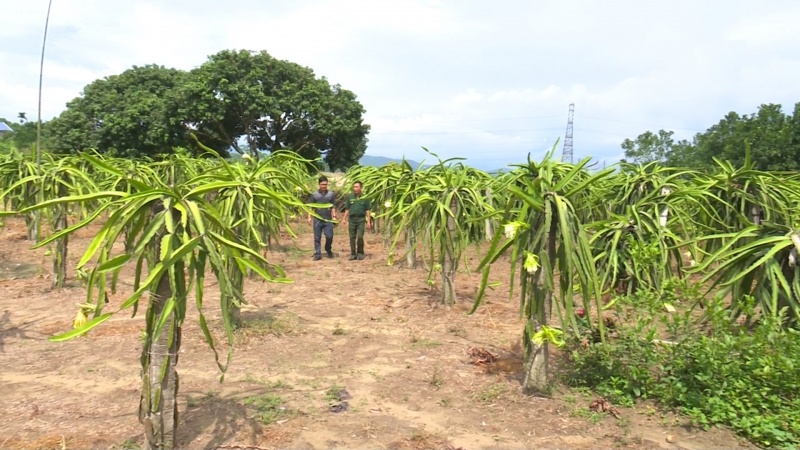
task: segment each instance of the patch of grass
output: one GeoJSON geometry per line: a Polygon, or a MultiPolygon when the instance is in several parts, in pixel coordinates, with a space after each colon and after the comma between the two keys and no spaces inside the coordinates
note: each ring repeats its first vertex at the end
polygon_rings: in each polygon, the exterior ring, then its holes
{"type": "Polygon", "coordinates": [[[292,389],[292,386],[286,382],[280,379],[271,381],[247,374],[242,381],[246,382],[258,384],[270,389],[292,389]]]}
{"type": "Polygon", "coordinates": [[[282,418],[288,416],[290,412],[287,407],[283,405],[283,399],[279,396],[272,394],[265,394],[256,396],[249,397],[244,400],[244,404],[254,409],[255,413],[254,418],[263,424],[267,425],[276,422],[282,418]]]}
{"type": "Polygon", "coordinates": [[[632,424],[629,419],[622,418],[617,420],[617,427],[621,430],[621,434],[616,436],[617,444],[621,447],[634,447],[639,448],[643,442],[643,439],[638,435],[632,435],[632,424]]]}
{"type": "Polygon", "coordinates": [[[293,259],[298,259],[302,257],[306,257],[310,254],[309,251],[304,250],[299,248],[295,245],[284,245],[277,250],[284,253],[288,256],[293,259]]]}
{"type": "Polygon", "coordinates": [[[277,337],[296,334],[300,332],[302,328],[299,317],[292,314],[286,314],[279,316],[266,315],[255,319],[244,321],[238,330],[248,335],[262,335],[271,334],[277,337]]]}
{"type": "MultiPolygon", "coordinates": [[[[664,308],[665,303],[697,304],[694,285],[686,287],[683,280],[674,280],[657,292],[641,290],[633,295],[618,297],[614,311],[617,320],[613,340],[603,343],[572,341],[569,345],[571,357],[566,381],[570,384],[592,389],[612,403],[621,406],[629,406],[640,400],[650,399],[691,419],[692,425],[707,429],[724,424],[754,443],[767,448],[799,448],[800,444],[800,364],[800,333],[787,329],[787,324],[768,316],[750,326],[736,322],[722,296],[706,300],[703,322],[695,320],[689,310],[672,314],[664,308]]],[[[754,314],[753,299],[744,298],[745,318],[754,314]]]]}
{"type": "Polygon", "coordinates": [[[394,443],[390,444],[390,448],[403,449],[451,449],[456,448],[447,437],[422,430],[414,430],[409,438],[405,438],[401,443],[394,443]]]}
{"type": "Polygon", "coordinates": [[[131,439],[127,439],[120,445],[119,450],[141,450],[141,445],[137,442],[131,439]]]}
{"type": "Polygon", "coordinates": [[[332,332],[333,335],[343,335],[347,334],[347,330],[341,327],[339,323],[336,323],[332,332]]]}
{"type": "Polygon", "coordinates": [[[319,389],[320,388],[320,384],[319,380],[315,379],[311,379],[313,380],[305,380],[301,381],[301,384],[306,385],[310,387],[315,390],[319,389]]]}
{"type": "Polygon", "coordinates": [[[435,366],[431,376],[430,383],[435,389],[439,389],[444,384],[444,380],[441,374],[438,366],[435,366]]]}
{"type": "Polygon", "coordinates": [[[570,413],[571,416],[576,417],[583,418],[588,420],[594,424],[598,423],[603,419],[603,415],[597,412],[591,410],[587,407],[579,407],[573,409],[570,413]]]}
{"type": "Polygon", "coordinates": [[[437,347],[443,345],[443,343],[439,341],[419,336],[415,334],[412,334],[410,340],[414,348],[430,348],[437,347]]]}
{"type": "Polygon", "coordinates": [[[486,386],[478,390],[473,394],[473,398],[477,401],[485,403],[491,403],[495,401],[502,395],[508,391],[508,386],[504,383],[498,382],[491,385],[486,386]]]}
{"type": "Polygon", "coordinates": [[[334,384],[328,388],[325,392],[325,399],[331,402],[339,402],[339,393],[346,387],[336,384],[334,384]]]}
{"type": "Polygon", "coordinates": [[[447,408],[451,406],[452,405],[452,401],[451,399],[446,397],[447,398],[443,398],[437,403],[441,406],[447,408]]]}
{"type": "Polygon", "coordinates": [[[466,330],[463,327],[459,326],[453,325],[448,328],[448,332],[449,332],[457,336],[464,338],[466,338],[467,334],[466,330]]]}

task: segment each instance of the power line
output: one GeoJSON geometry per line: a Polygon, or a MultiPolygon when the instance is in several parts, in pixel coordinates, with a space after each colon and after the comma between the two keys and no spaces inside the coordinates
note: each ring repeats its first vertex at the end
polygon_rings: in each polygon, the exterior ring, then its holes
{"type": "MultiPolygon", "coordinates": [[[[412,136],[421,135],[439,135],[462,134],[466,132],[497,133],[505,133],[543,131],[553,131],[564,129],[560,127],[539,127],[537,128],[491,129],[487,130],[473,129],[460,129],[449,131],[390,131],[386,132],[374,131],[369,134],[374,135],[408,135],[412,136]]],[[[561,115],[548,115],[544,116],[532,116],[526,117],[504,118],[471,119],[455,120],[443,122],[436,122],[435,125],[453,123],[500,121],[526,120],[564,117],[561,115]]],[[[580,115],[580,119],[588,119],[629,124],[640,126],[650,129],[682,130],[696,132],[703,132],[704,130],[676,127],[654,127],[641,123],[624,120],[580,115]]],[[[576,130],[579,134],[584,132],[601,134],[625,136],[630,136],[631,132],[619,131],[602,130],[580,127],[576,130]]]]}
{"type": "Polygon", "coordinates": [[[537,131],[544,131],[561,130],[563,127],[548,127],[546,128],[532,128],[516,129],[494,130],[474,130],[474,129],[446,131],[422,131],[418,132],[412,131],[384,132],[371,132],[370,135],[437,135],[460,134],[471,131],[473,132],[492,133],[518,132],[537,131]]]}
{"type": "MultiPolygon", "coordinates": [[[[539,131],[552,131],[563,130],[563,127],[545,127],[541,128],[528,128],[508,129],[490,130],[462,129],[450,131],[407,131],[385,132],[371,132],[370,135],[408,135],[412,136],[417,135],[440,135],[463,134],[467,132],[496,133],[528,132],[539,131]]],[[[629,137],[631,136],[631,133],[623,131],[603,130],[580,127],[574,130],[578,133],[590,133],[629,137]]],[[[699,130],[693,130],[691,131],[703,132],[699,130]]]]}
{"type": "MultiPolygon", "coordinates": [[[[653,128],[647,125],[642,123],[616,119],[611,119],[593,116],[583,116],[582,114],[581,118],[591,119],[604,121],[624,123],[641,126],[649,128],[653,128]]],[[[701,132],[704,130],[699,130],[690,128],[674,127],[661,127],[661,129],[670,129],[701,132]]]]}
{"type": "Polygon", "coordinates": [[[543,116],[531,116],[525,117],[503,118],[487,118],[465,119],[461,119],[452,121],[444,122],[439,123],[449,123],[470,122],[481,121],[479,122],[488,121],[500,121],[523,120],[539,119],[552,118],[559,118],[564,117],[561,115],[547,115],[543,116]]]}
{"type": "Polygon", "coordinates": [[[507,118],[484,118],[466,119],[462,119],[442,121],[436,121],[435,124],[463,123],[468,122],[489,122],[502,121],[525,120],[539,119],[554,118],[562,118],[562,115],[546,115],[542,116],[515,117],[507,118]]]}

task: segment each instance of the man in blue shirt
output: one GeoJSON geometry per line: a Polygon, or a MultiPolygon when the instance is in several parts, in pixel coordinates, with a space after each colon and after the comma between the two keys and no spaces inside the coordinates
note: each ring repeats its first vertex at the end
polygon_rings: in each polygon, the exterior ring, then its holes
{"type": "Polygon", "coordinates": [[[328,185],[328,179],[324,175],[319,178],[319,189],[311,194],[309,203],[328,204],[328,206],[314,209],[314,212],[322,218],[313,217],[309,212],[308,217],[308,223],[313,226],[314,236],[314,246],[315,252],[312,260],[317,261],[321,259],[321,237],[324,232],[325,238],[325,249],[328,258],[333,258],[332,246],[333,234],[333,223],[336,219],[336,213],[334,205],[336,200],[336,196],[334,192],[327,189],[328,185]]]}

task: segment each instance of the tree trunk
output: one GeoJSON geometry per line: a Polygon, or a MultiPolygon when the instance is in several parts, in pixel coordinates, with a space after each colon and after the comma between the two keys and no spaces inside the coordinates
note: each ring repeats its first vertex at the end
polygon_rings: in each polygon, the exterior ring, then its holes
{"type": "Polygon", "coordinates": [[[392,222],[387,218],[384,225],[383,236],[383,244],[385,250],[391,247],[392,239],[392,222]]]}
{"type": "Polygon", "coordinates": [[[135,242],[129,240],[130,232],[134,224],[126,224],[123,229],[124,237],[124,250],[126,254],[132,252],[135,246],[135,242]]]}
{"type": "MultiPolygon", "coordinates": [[[[41,211],[36,210],[25,215],[25,219],[27,232],[27,240],[33,243],[37,243],[40,235],[41,221],[41,211]]],[[[28,201],[32,200],[37,203],[40,201],[39,195],[34,193],[30,186],[26,185],[25,189],[27,193],[25,197],[28,201]]],[[[22,204],[27,206],[27,201],[22,204]]]]}
{"type": "MultiPolygon", "coordinates": [[[[232,269],[230,274],[232,283],[235,289],[243,293],[244,275],[234,261],[229,261],[229,266],[232,269]]],[[[229,303],[229,309],[231,316],[231,322],[234,329],[238,329],[241,325],[241,307],[235,303],[234,299],[228,299],[229,303]]]]}
{"type": "MultiPolygon", "coordinates": [[[[273,237],[268,228],[266,226],[262,228],[262,234],[261,238],[265,245],[265,252],[274,250],[273,241],[273,237]]],[[[274,239],[277,244],[277,236],[274,239]]]]}
{"type": "MultiPolygon", "coordinates": [[[[661,227],[666,227],[668,221],[669,213],[669,207],[665,206],[663,210],[660,213],[660,223],[661,227]]],[[[671,193],[671,189],[667,187],[663,187],[665,188],[662,188],[661,194],[665,196],[671,193]]]]}
{"type": "MultiPolygon", "coordinates": [[[[66,279],[67,267],[68,235],[65,235],[57,240],[54,256],[54,265],[53,267],[54,279],[53,288],[63,288],[66,279]]],[[[57,207],[56,215],[54,223],[54,231],[57,232],[67,228],[67,213],[66,208],[62,205],[57,207]]]]}
{"type": "MultiPolygon", "coordinates": [[[[522,333],[528,341],[529,345],[525,363],[526,370],[523,385],[524,392],[527,394],[546,393],[549,386],[548,378],[549,358],[549,343],[546,339],[541,345],[536,344],[527,333],[522,333]]],[[[537,332],[549,324],[552,313],[552,302],[553,290],[543,291],[543,284],[539,276],[538,281],[537,292],[534,298],[541,298],[542,302],[537,304],[532,318],[535,332],[537,332]]],[[[549,232],[546,255],[552,268],[556,268],[556,218],[553,218],[551,228],[549,232]]]]}
{"type": "Polygon", "coordinates": [[[406,261],[406,268],[413,269],[416,267],[416,237],[414,231],[408,228],[405,232],[406,261]]]}
{"type": "Polygon", "coordinates": [[[32,242],[34,245],[37,241],[37,237],[39,234],[38,230],[39,226],[39,214],[37,210],[36,212],[32,212],[25,215],[25,219],[27,232],[27,240],[32,242]]]}
{"type": "Polygon", "coordinates": [[[259,157],[258,151],[255,139],[253,136],[248,133],[247,137],[249,150],[250,155],[254,161],[258,161],[259,157]]]}
{"type": "Polygon", "coordinates": [[[380,231],[381,227],[381,221],[384,219],[380,217],[373,217],[371,223],[372,223],[372,227],[365,230],[365,232],[369,230],[370,230],[377,235],[380,231]]]}
{"type": "MultiPolygon", "coordinates": [[[[485,240],[491,242],[494,237],[494,232],[493,219],[487,218],[485,221],[485,240]]],[[[486,188],[486,197],[488,205],[492,207],[492,193],[490,188],[486,188]]]]}
{"type": "MultiPolygon", "coordinates": [[[[25,215],[26,228],[27,234],[27,240],[35,244],[37,242],[39,234],[40,212],[38,211],[34,211],[25,215]]],[[[26,184],[25,189],[25,198],[27,200],[21,203],[26,207],[34,194],[30,186],[26,184]]]]}
{"type": "Polygon", "coordinates": [[[145,435],[144,450],[169,450],[175,447],[175,438],[178,421],[177,399],[178,387],[178,375],[176,370],[181,337],[181,330],[177,323],[174,310],[166,313],[169,315],[160,334],[154,342],[152,338],[152,332],[163,314],[166,302],[172,295],[168,274],[165,274],[160,280],[155,293],[151,297],[148,309],[148,337],[145,342],[142,358],[143,376],[143,385],[139,413],[140,422],[144,425],[145,435]]]}
{"type": "MultiPolygon", "coordinates": [[[[139,410],[139,421],[144,425],[145,437],[144,450],[171,450],[175,445],[175,438],[178,421],[177,397],[178,389],[178,375],[176,370],[181,340],[181,329],[176,319],[176,309],[165,310],[166,303],[173,295],[168,272],[165,272],[158,282],[155,292],[151,292],[146,317],[146,337],[141,357],[142,371],[142,389],[139,410]],[[154,337],[155,328],[165,314],[164,324],[159,335],[154,337]]],[[[154,254],[157,261],[161,252],[160,245],[166,229],[162,228],[155,239],[154,254]]],[[[152,210],[155,214],[163,209],[163,203],[157,203],[152,210]]],[[[176,223],[180,223],[180,217],[172,211],[176,223]]]]}
{"type": "MultiPolygon", "coordinates": [[[[549,346],[546,340],[540,345],[533,342],[526,332],[524,337],[530,341],[530,347],[526,355],[525,368],[525,374],[523,382],[523,390],[527,395],[546,392],[548,387],[549,346]]],[[[547,294],[548,296],[553,294],[547,294]]]]}
{"type": "Polygon", "coordinates": [[[454,305],[456,300],[455,285],[455,275],[457,270],[458,256],[455,250],[455,244],[454,240],[456,232],[455,216],[457,209],[454,197],[450,204],[450,208],[453,214],[448,217],[446,233],[447,235],[444,245],[445,254],[443,259],[442,270],[442,303],[448,307],[454,305]]]}
{"type": "Polygon", "coordinates": [[[753,205],[751,208],[751,217],[753,224],[757,226],[761,224],[761,218],[762,208],[758,205],[753,205]]]}

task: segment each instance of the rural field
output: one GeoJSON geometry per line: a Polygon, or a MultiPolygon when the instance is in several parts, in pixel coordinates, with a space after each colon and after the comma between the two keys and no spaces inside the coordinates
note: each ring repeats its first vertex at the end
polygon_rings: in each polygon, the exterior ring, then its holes
{"type": "MultiPolygon", "coordinates": [[[[588,408],[599,396],[587,390],[558,386],[550,398],[523,395],[519,313],[517,302],[508,300],[507,265],[499,264],[495,277],[505,282],[487,295],[486,302],[474,315],[467,315],[480,282],[479,274],[458,273],[458,303],[451,309],[441,308],[425,282],[426,270],[389,266],[380,234],[366,233],[367,260],[349,261],[345,230],[336,228],[333,260],[312,261],[312,234],[303,222],[295,240],[283,234],[280,248],[267,254],[270,260],[283,266],[294,284],[277,284],[247,279],[241,328],[235,332],[235,353],[224,383],[219,384],[219,370],[197,324],[196,311],[189,307],[183,331],[178,370],[180,381],[177,448],[408,449],[593,449],[604,448],[669,449],[754,448],[724,429],[705,431],[689,426],[686,418],[661,411],[648,402],[619,410],[620,418],[588,408]],[[477,366],[467,352],[471,348],[485,349],[498,356],[497,361],[477,366]],[[349,394],[346,411],[332,412],[343,389],[349,394]]],[[[61,343],[47,341],[49,336],[71,329],[77,303],[85,301],[85,289],[71,276],[64,288],[54,289],[45,249],[31,250],[22,219],[9,219],[0,237],[0,268],[14,268],[17,262],[44,268],[12,280],[13,272],[1,271],[0,322],[0,416],[0,449],[140,448],[143,430],[136,416],[141,384],[139,360],[145,323],[142,315],[119,314],[82,337],[61,343]]],[[[100,227],[97,223],[73,235],[69,264],[72,268],[100,227]]],[[[119,294],[110,298],[109,309],[128,295],[134,274],[127,270],[121,274],[119,294]]],[[[221,328],[220,310],[216,305],[206,310],[209,325],[217,334],[221,328]]],[[[210,300],[220,293],[209,279],[206,294],[210,300]]],[[[477,253],[470,249],[470,258],[477,265],[477,253]]]]}
{"type": "Polygon", "coordinates": [[[756,6],[645,9],[571,6],[553,22],[551,6],[470,9],[458,2],[395,2],[389,7],[360,2],[270,8],[239,6],[188,9],[162,2],[119,2],[126,11],[77,4],[53,15],[55,58],[46,57],[51,0],[47,1],[41,56],[28,60],[39,27],[32,2],[17,2],[0,83],[0,171],[0,450],[169,450],[368,449],[413,450],[538,449],[800,449],[800,103],[785,71],[753,68],[800,68],[773,34],[800,12],[756,6]],[[335,232],[332,249],[313,241],[335,232]],[[758,98],[769,99],[754,111],[741,112],[758,98]]]}
{"type": "Polygon", "coordinates": [[[177,154],[161,161],[133,160],[92,153],[46,158],[41,164],[14,151],[0,159],[0,257],[2,382],[0,448],[26,449],[315,448],[478,449],[495,448],[796,448],[800,426],[799,365],[800,234],[792,226],[800,193],[798,177],[720,163],[712,173],[652,164],[588,170],[589,158],[573,165],[548,156],[494,175],[451,161],[419,169],[407,163],[354,167],[327,180],[340,195],[363,182],[374,226],[366,234],[366,259],[351,261],[347,225],[337,224],[333,258],[313,259],[313,232],[306,218],[348,206],[343,194],[332,203],[309,203],[309,197],[323,181],[311,161],[287,151],[239,161],[177,154]]]}

